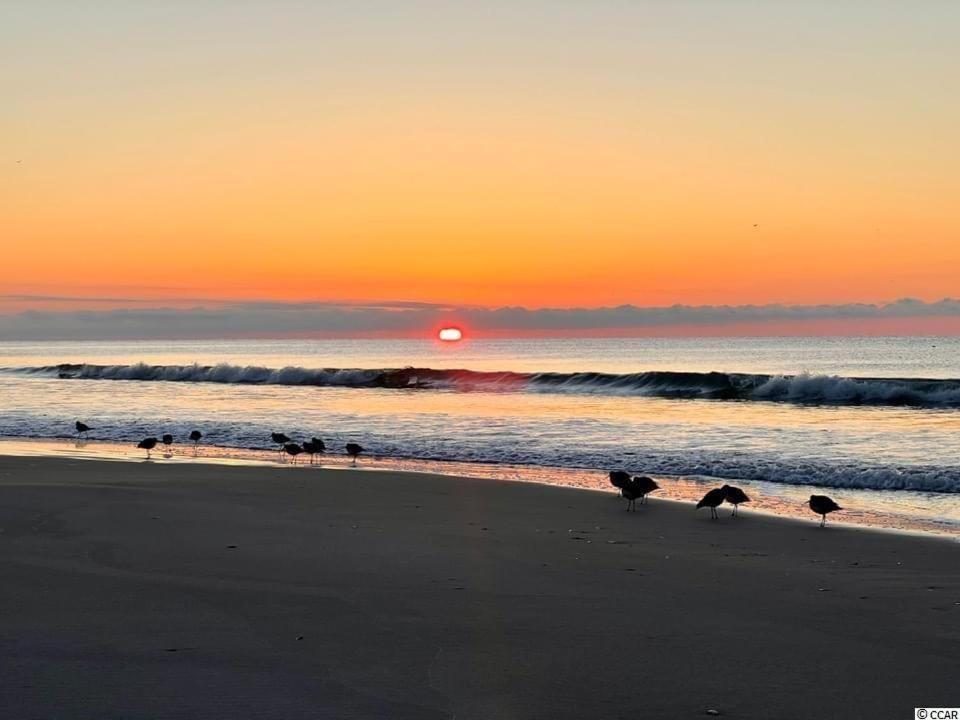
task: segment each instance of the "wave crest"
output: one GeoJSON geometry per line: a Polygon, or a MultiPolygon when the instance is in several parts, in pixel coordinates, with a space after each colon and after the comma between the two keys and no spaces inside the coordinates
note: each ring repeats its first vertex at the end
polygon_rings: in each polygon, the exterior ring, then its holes
{"type": "Polygon", "coordinates": [[[860,378],[806,374],[780,376],[742,373],[654,371],[620,374],[590,372],[554,373],[485,372],[461,369],[397,368],[364,369],[242,366],[226,364],[212,365],[151,365],[139,363],[123,365],[63,364],[36,367],[6,368],[3,372],[54,377],[63,379],[225,383],[331,387],[452,390],[457,391],[570,393],[677,398],[857,405],[887,405],[929,407],[960,407],[960,381],[943,379],[860,378]]]}

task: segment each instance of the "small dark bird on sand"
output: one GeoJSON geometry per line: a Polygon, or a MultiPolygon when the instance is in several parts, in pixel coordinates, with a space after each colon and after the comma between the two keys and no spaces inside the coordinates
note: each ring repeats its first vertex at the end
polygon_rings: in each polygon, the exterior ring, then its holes
{"type": "Polygon", "coordinates": [[[284,448],[284,445],[292,441],[287,435],[283,433],[273,432],[271,436],[272,441],[279,446],[278,451],[282,453],[284,448]]]}
{"type": "Polygon", "coordinates": [[[148,460],[151,456],[151,450],[156,446],[158,441],[156,437],[147,437],[142,440],[137,444],[137,448],[146,450],[148,460]]]}
{"type": "Polygon", "coordinates": [[[623,489],[631,480],[630,474],[621,470],[616,470],[609,473],[610,484],[619,491],[623,489]]]}
{"type": "Polygon", "coordinates": [[[813,512],[822,516],[820,527],[825,527],[826,514],[843,509],[828,496],[820,495],[811,495],[809,499],[809,507],[813,512]]]}
{"type": "Polygon", "coordinates": [[[357,458],[364,450],[363,447],[356,443],[347,443],[345,446],[346,453],[353,458],[353,464],[355,467],[357,458]]]}
{"type": "Polygon", "coordinates": [[[198,430],[194,430],[189,434],[189,438],[194,444],[195,449],[204,435],[198,430]]]}
{"type": "Polygon", "coordinates": [[[725,485],[721,488],[724,492],[724,498],[726,501],[734,506],[731,516],[732,517],[738,516],[738,507],[740,503],[750,502],[749,498],[743,490],[738,487],[725,485]]]}
{"type": "Polygon", "coordinates": [[[298,444],[294,443],[288,443],[283,446],[283,450],[289,455],[292,456],[292,463],[296,465],[296,457],[304,451],[302,447],[298,444]]]}
{"type": "Polygon", "coordinates": [[[321,439],[313,438],[312,440],[303,442],[302,444],[303,450],[309,454],[311,464],[313,464],[315,455],[325,453],[325,444],[321,439]]]}
{"type": "Polygon", "coordinates": [[[703,498],[696,504],[696,510],[706,506],[710,509],[712,519],[718,519],[716,508],[724,502],[725,496],[725,491],[721,488],[714,488],[707,492],[703,498]]]}
{"type": "Polygon", "coordinates": [[[84,423],[80,421],[76,421],[75,426],[78,438],[82,433],[87,433],[91,428],[84,423]]]}
{"type": "Polygon", "coordinates": [[[641,499],[640,504],[646,504],[646,495],[661,488],[658,483],[651,478],[646,476],[635,476],[630,482],[631,488],[640,495],[641,499]]]}
{"type": "Polygon", "coordinates": [[[657,484],[649,478],[644,478],[638,477],[629,482],[620,489],[620,494],[627,500],[627,512],[633,511],[636,512],[637,508],[637,498],[640,498],[640,504],[643,505],[643,500],[647,497],[647,493],[657,489],[657,484]],[[654,484],[653,488],[647,483],[640,481],[648,480],[654,484]]]}
{"type": "Polygon", "coordinates": [[[633,483],[629,483],[620,488],[620,494],[627,502],[627,512],[633,511],[636,512],[637,506],[637,498],[642,496],[639,490],[633,486],[633,483]]]}
{"type": "Polygon", "coordinates": [[[168,433],[163,435],[161,439],[163,444],[169,448],[173,443],[174,439],[172,435],[168,433]]]}

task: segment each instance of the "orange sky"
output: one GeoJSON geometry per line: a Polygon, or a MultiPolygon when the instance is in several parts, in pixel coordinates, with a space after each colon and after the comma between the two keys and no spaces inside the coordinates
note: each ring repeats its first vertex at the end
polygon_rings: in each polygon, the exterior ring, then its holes
{"type": "Polygon", "coordinates": [[[211,298],[414,300],[491,305],[567,306],[883,301],[908,296],[929,300],[960,294],[960,101],[957,46],[945,31],[956,12],[943,4],[921,16],[884,9],[865,26],[854,12],[821,17],[824,8],[745,12],[741,3],[712,18],[653,4],[639,10],[599,2],[586,25],[575,9],[533,2],[502,8],[510,17],[412,4],[409,18],[374,17],[340,6],[332,15],[299,6],[271,16],[249,8],[195,14],[177,4],[161,15],[109,3],[74,17],[68,5],[40,3],[21,9],[7,26],[8,57],[0,76],[13,101],[0,119],[0,243],[0,287],[4,293],[211,298]]]}

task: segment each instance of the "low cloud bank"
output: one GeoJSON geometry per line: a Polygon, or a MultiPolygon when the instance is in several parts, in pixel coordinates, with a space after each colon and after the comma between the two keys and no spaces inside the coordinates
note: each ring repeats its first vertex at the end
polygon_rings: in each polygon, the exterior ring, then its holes
{"type": "Polygon", "coordinates": [[[891,303],[879,304],[695,306],[643,307],[627,305],[617,307],[528,309],[520,307],[484,308],[409,302],[368,303],[262,302],[199,303],[192,307],[137,307],[101,310],[33,310],[0,314],[0,340],[159,339],[197,339],[202,338],[373,335],[408,335],[425,332],[444,322],[458,322],[476,332],[493,334],[528,333],[559,334],[610,330],[637,331],[690,327],[721,328],[732,325],[845,320],[898,320],[908,318],[960,318],[960,300],[948,299],[929,303],[913,299],[901,299],[891,303]]]}

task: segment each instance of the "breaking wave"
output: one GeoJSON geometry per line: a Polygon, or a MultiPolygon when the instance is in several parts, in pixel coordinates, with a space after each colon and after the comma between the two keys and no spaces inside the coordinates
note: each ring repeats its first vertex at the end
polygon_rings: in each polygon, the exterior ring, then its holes
{"type": "Polygon", "coordinates": [[[1,372],[61,378],[67,380],[118,380],[152,382],[179,382],[432,390],[593,394],[629,396],[850,405],[884,405],[930,407],[960,407],[960,380],[934,379],[863,378],[806,374],[780,376],[742,373],[655,371],[621,374],[591,372],[555,373],[485,372],[460,369],[402,368],[361,369],[241,366],[228,364],[210,365],[151,365],[139,363],[118,365],[64,364],[33,367],[5,368],[1,372]]]}

